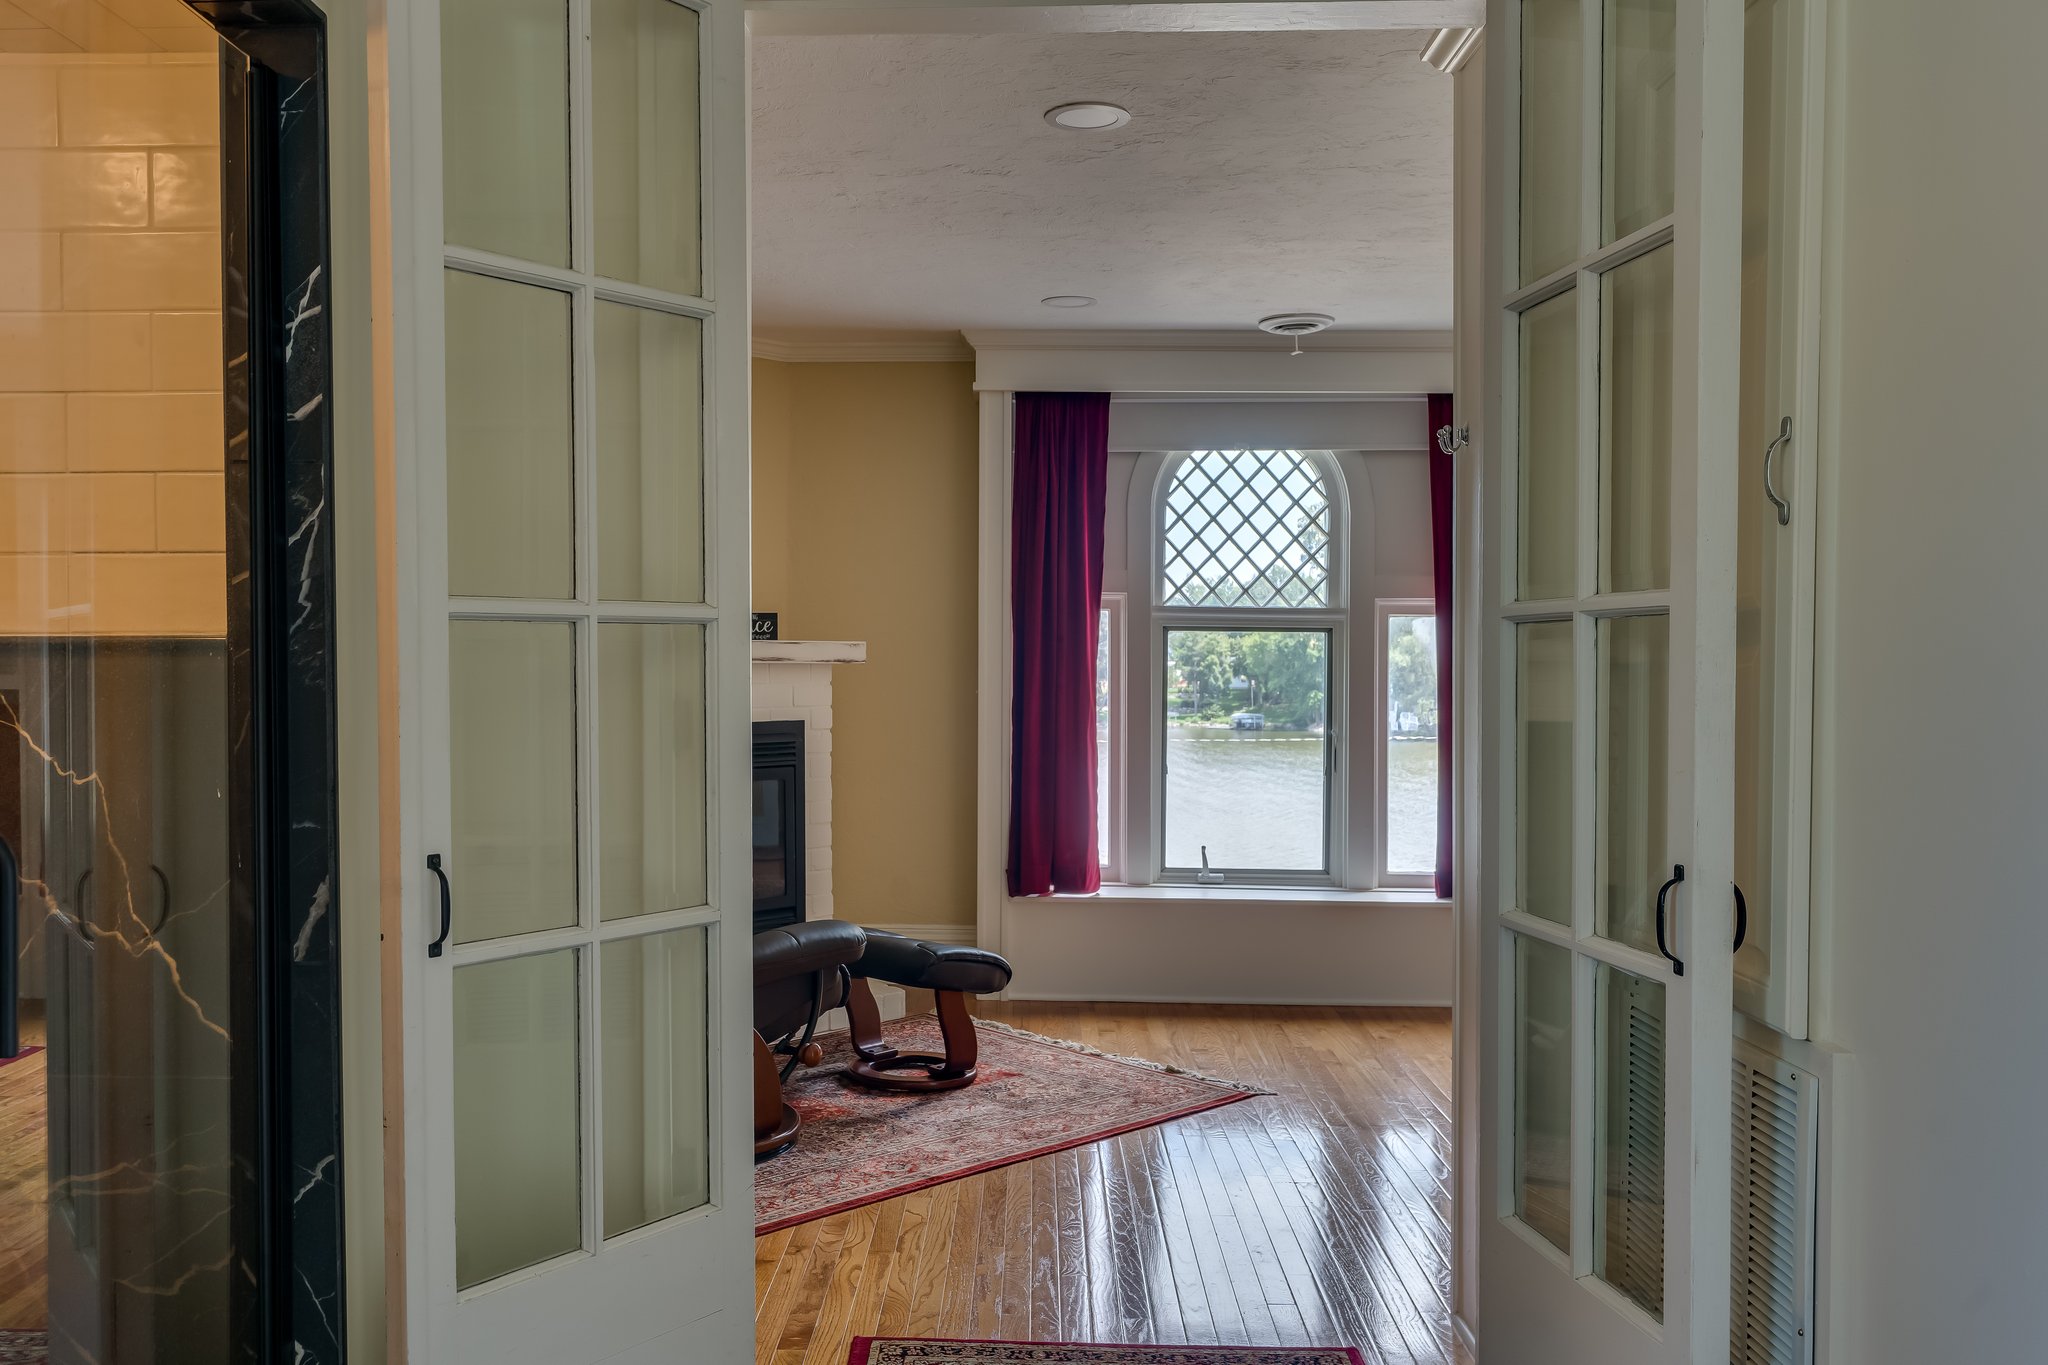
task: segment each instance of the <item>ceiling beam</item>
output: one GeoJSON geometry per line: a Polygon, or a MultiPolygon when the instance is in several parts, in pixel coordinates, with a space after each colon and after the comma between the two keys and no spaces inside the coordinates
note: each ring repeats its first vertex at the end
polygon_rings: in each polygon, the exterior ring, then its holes
{"type": "Polygon", "coordinates": [[[984,0],[748,0],[749,28],[756,34],[779,35],[1329,31],[1340,30],[1416,30],[1476,26],[1484,21],[1484,0],[1123,0],[1119,4],[1092,0],[1042,0],[1028,5],[984,0]]]}

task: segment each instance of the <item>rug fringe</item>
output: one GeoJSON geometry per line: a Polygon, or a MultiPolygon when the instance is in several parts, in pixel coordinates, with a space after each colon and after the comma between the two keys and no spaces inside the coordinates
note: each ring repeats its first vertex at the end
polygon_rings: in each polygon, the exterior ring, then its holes
{"type": "Polygon", "coordinates": [[[1072,1040],[1052,1037],[1016,1027],[998,1020],[976,1017],[977,1028],[998,1030],[1023,1039],[1164,1074],[1186,1077],[1248,1095],[1267,1096],[1275,1093],[1263,1088],[1219,1077],[1172,1064],[1112,1053],[1072,1040]]]}

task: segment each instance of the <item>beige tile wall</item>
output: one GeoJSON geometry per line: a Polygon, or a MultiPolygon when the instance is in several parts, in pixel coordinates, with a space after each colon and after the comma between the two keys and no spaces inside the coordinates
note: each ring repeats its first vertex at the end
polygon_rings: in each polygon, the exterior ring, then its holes
{"type": "MultiPolygon", "coordinates": [[[[0,634],[223,635],[225,626],[216,60],[211,54],[0,54],[0,634]]],[[[122,1],[136,19],[154,14],[146,0],[122,1]]]]}

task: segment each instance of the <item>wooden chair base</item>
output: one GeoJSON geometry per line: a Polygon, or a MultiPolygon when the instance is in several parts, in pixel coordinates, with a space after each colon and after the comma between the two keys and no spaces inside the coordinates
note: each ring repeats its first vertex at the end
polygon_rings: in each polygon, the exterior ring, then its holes
{"type": "Polygon", "coordinates": [[[866,978],[856,977],[851,981],[847,1004],[855,1059],[848,1065],[847,1074],[856,1081],[874,1088],[911,1092],[935,1092],[963,1088],[975,1080],[978,1045],[973,1018],[967,1011],[965,994],[955,990],[935,993],[945,1051],[944,1055],[900,1053],[883,1042],[879,1009],[866,978]]]}
{"type": "Polygon", "coordinates": [[[761,1160],[778,1155],[793,1146],[801,1126],[799,1114],[783,1098],[781,1076],[773,1054],[764,1038],[756,1032],[754,1049],[754,1148],[756,1159],[761,1160]]]}

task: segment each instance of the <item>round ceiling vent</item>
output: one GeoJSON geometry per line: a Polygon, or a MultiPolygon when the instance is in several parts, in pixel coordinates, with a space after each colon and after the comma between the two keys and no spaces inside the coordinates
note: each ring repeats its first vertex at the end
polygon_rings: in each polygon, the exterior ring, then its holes
{"type": "Polygon", "coordinates": [[[1315,312],[1294,312],[1271,315],[1258,321],[1257,326],[1263,331],[1281,336],[1298,337],[1317,333],[1334,325],[1335,319],[1332,315],[1315,312]]]}

